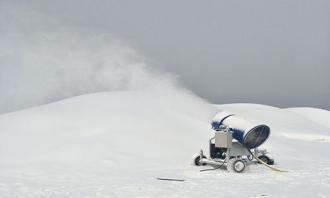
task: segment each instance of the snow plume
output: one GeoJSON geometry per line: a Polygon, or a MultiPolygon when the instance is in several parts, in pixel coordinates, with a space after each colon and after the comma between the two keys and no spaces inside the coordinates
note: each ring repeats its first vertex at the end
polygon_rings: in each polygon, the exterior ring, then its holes
{"type": "Polygon", "coordinates": [[[38,105],[44,104],[79,95],[97,92],[125,90],[135,90],[152,91],[161,98],[165,100],[176,99],[184,95],[185,99],[180,98],[177,103],[203,102],[188,91],[178,86],[172,75],[160,73],[148,66],[148,61],[120,39],[106,33],[94,32],[90,29],[84,30],[78,27],[73,27],[55,19],[47,16],[27,7],[4,5],[0,5],[0,12],[0,92],[1,96],[0,105],[0,113],[12,111],[38,105]]]}

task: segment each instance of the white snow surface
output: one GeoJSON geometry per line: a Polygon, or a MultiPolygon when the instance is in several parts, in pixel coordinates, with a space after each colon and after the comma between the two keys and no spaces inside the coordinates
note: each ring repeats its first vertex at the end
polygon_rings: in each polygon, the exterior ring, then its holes
{"type": "Polygon", "coordinates": [[[89,197],[330,197],[330,141],[330,115],[329,111],[309,108],[282,109],[265,105],[245,104],[209,105],[189,97],[184,98],[173,95],[164,100],[162,94],[139,91],[120,91],[84,95],[46,105],[6,114],[0,115],[0,197],[72,197],[76,198],[89,197]],[[261,165],[251,166],[245,173],[239,174],[227,172],[225,168],[212,171],[200,172],[204,167],[196,167],[191,164],[193,154],[198,153],[201,148],[208,150],[208,140],[213,134],[210,124],[213,115],[220,110],[229,111],[269,125],[271,129],[271,136],[262,147],[267,149],[276,162],[276,166],[289,171],[284,173],[274,172],[261,165]],[[184,179],[184,182],[164,181],[157,180],[158,177],[167,178],[184,179]]]}

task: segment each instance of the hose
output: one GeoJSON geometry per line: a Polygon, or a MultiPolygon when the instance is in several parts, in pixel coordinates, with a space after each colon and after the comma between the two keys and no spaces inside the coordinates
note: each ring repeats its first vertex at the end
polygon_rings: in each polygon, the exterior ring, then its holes
{"type": "Polygon", "coordinates": [[[250,149],[247,149],[252,156],[260,163],[274,171],[281,172],[287,172],[289,171],[279,169],[275,167],[273,167],[269,165],[263,161],[261,160],[256,156],[255,156],[253,152],[252,153],[250,149]]]}

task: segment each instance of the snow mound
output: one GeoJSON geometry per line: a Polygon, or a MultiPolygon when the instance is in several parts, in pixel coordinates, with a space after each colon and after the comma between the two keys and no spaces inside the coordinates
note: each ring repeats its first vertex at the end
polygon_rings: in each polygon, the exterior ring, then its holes
{"type": "MultiPolygon", "coordinates": [[[[216,108],[186,93],[172,92],[168,97],[163,93],[140,91],[119,91],[85,95],[17,112],[0,115],[0,194],[4,197],[121,197],[200,197],[205,195],[216,197],[225,194],[229,197],[239,197],[243,194],[249,197],[275,197],[328,196],[330,181],[330,162],[327,151],[330,145],[328,140],[329,128],[292,110],[253,104],[238,104],[216,105],[216,108]],[[202,148],[208,150],[208,140],[213,134],[210,125],[211,117],[217,113],[215,109],[229,111],[269,125],[272,131],[269,140],[262,146],[270,151],[279,167],[289,170],[288,174],[273,172],[262,166],[251,166],[247,172],[242,174],[227,173],[224,169],[213,171],[200,172],[201,167],[191,166],[191,156],[202,148]],[[157,177],[185,179],[185,182],[175,183],[155,180],[157,177]]],[[[330,117],[324,114],[324,121],[329,122],[330,117]]]]}
{"type": "Polygon", "coordinates": [[[193,103],[195,107],[202,106],[202,101],[192,101],[189,97],[185,98],[185,104],[180,104],[180,100],[176,100],[177,104],[170,100],[159,99],[159,95],[149,92],[120,91],[114,92],[85,95],[14,113],[0,115],[0,147],[1,165],[11,166],[23,163],[74,163],[75,167],[79,163],[89,163],[96,166],[100,163],[108,163],[112,166],[123,167],[126,163],[129,167],[132,161],[139,161],[135,166],[145,166],[144,162],[170,165],[185,162],[204,140],[209,133],[207,122],[209,113],[208,108],[204,109],[199,107],[198,114],[190,107],[193,103]],[[189,145],[181,141],[189,138],[189,145]],[[178,160],[172,161],[168,159],[172,157],[178,160]]]}
{"type": "Polygon", "coordinates": [[[321,125],[323,125],[329,128],[330,128],[330,124],[329,119],[330,115],[330,111],[329,111],[323,109],[313,108],[304,107],[301,107],[297,108],[289,108],[286,110],[294,112],[307,118],[321,125]]]}

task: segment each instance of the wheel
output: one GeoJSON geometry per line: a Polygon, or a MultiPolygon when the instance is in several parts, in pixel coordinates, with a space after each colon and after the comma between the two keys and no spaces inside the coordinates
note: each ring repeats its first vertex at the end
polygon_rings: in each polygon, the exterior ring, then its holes
{"type": "MultiPolygon", "coordinates": [[[[194,165],[199,166],[203,166],[207,165],[204,163],[200,163],[200,155],[199,155],[195,157],[194,160],[194,165]]],[[[202,157],[205,159],[206,159],[206,156],[203,155],[202,157]]]]}
{"type": "Polygon", "coordinates": [[[269,157],[265,155],[260,155],[262,156],[258,156],[259,159],[265,163],[269,165],[270,165],[271,160],[270,159],[269,157]]]}
{"type": "Polygon", "coordinates": [[[227,169],[228,171],[233,172],[240,173],[244,171],[246,167],[246,163],[243,160],[235,158],[233,158],[229,160],[227,164],[227,169]]]}
{"type": "Polygon", "coordinates": [[[236,160],[233,164],[233,165],[232,167],[235,172],[239,173],[243,172],[246,166],[245,162],[241,160],[236,160]]]}

